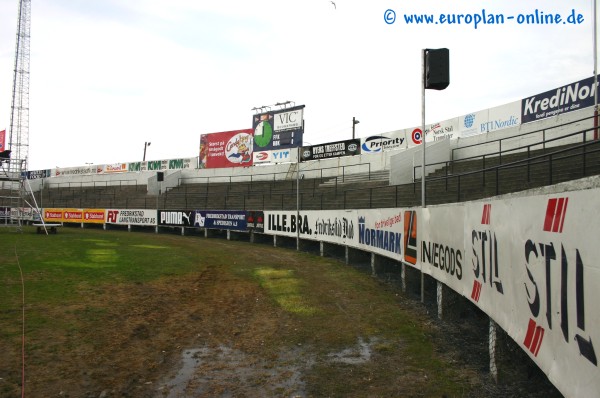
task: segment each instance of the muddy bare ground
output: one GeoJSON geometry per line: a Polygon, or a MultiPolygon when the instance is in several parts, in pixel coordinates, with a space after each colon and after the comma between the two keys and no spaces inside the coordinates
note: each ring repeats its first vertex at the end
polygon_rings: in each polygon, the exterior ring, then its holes
{"type": "MultiPolygon", "coordinates": [[[[485,347],[465,347],[460,338],[445,332],[445,326],[428,317],[426,308],[396,292],[388,285],[381,284],[400,309],[411,314],[411,321],[423,325],[423,339],[434,342],[434,356],[440,360],[427,368],[416,367],[410,357],[413,353],[401,337],[391,339],[389,333],[378,333],[376,324],[367,336],[357,336],[353,342],[336,342],[336,327],[312,329],[304,324],[302,318],[277,305],[260,285],[238,277],[218,267],[210,266],[192,275],[163,278],[145,283],[92,286],[79,286],[87,299],[57,308],[52,306],[27,309],[47,314],[47,322],[59,322],[63,327],[47,329],[62,331],[30,336],[27,341],[26,396],[33,397],[326,397],[518,396],[525,391],[518,387],[497,387],[489,378],[485,369],[486,358],[479,358],[485,347]]],[[[0,347],[10,360],[0,364],[0,394],[7,397],[20,396],[20,345],[0,343],[0,347]]],[[[350,328],[363,317],[351,289],[345,292],[331,291],[332,304],[339,316],[330,320],[341,328],[350,328]]]]}

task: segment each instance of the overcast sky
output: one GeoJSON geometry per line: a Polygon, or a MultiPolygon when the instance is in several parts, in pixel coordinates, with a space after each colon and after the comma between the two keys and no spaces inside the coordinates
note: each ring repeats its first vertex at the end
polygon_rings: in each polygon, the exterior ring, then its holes
{"type": "MultiPolygon", "coordinates": [[[[514,101],[593,75],[593,29],[592,0],[393,0],[314,0],[238,0],[220,1],[180,0],[32,0],[31,47],[29,169],[38,169],[135,161],[143,157],[144,142],[151,141],[146,160],[197,157],[200,134],[251,128],[252,108],[289,100],[305,105],[305,143],[317,144],[352,138],[352,117],[359,119],[356,132],[358,138],[421,124],[421,48],[450,48],[450,85],[445,91],[427,91],[427,124],[514,101]],[[467,24],[407,25],[402,14],[481,14],[483,9],[488,14],[514,15],[516,19],[500,25],[467,24]],[[537,7],[539,13],[560,13],[565,20],[572,10],[584,17],[582,24],[530,25],[516,23],[517,15],[534,13],[537,7]],[[396,23],[387,24],[383,15],[390,8],[396,12],[396,23]]],[[[19,0],[0,0],[0,130],[9,128],[18,5],[19,0]]]]}

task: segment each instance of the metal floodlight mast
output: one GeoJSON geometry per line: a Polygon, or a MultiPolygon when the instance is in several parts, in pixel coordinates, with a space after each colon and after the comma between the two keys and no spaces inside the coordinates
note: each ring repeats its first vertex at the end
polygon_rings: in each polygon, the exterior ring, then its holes
{"type": "Polygon", "coordinates": [[[9,140],[9,148],[11,151],[11,160],[9,163],[9,171],[21,173],[20,172],[27,169],[27,164],[29,152],[29,90],[30,68],[30,38],[31,16],[31,0],[20,0],[19,5],[14,68],[9,140]]]}

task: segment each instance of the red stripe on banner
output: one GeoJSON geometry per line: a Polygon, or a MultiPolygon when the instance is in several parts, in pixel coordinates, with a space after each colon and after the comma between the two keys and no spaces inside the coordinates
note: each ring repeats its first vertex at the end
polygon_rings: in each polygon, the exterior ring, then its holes
{"type": "Polygon", "coordinates": [[[530,319],[526,335],[524,342],[524,344],[527,348],[531,350],[531,345],[534,333],[536,329],[536,325],[535,321],[532,320],[534,319],[530,319]]]}
{"type": "Polygon", "coordinates": [[[553,220],[554,220],[557,202],[557,198],[553,198],[548,200],[547,209],[544,224],[543,230],[546,231],[551,231],[552,227],[553,220]]]}
{"type": "Polygon", "coordinates": [[[489,224],[490,222],[491,208],[491,204],[485,204],[483,208],[482,219],[481,223],[484,224],[489,224]]]}
{"type": "Polygon", "coordinates": [[[564,204],[564,198],[558,198],[557,200],[557,204],[551,230],[553,232],[558,232],[559,228],[559,226],[562,215],[564,204]]]}
{"type": "Polygon", "coordinates": [[[562,213],[560,217],[560,222],[558,232],[561,233],[563,232],[563,228],[564,222],[566,215],[567,208],[568,202],[568,197],[566,198],[564,198],[564,205],[562,213]]]}
{"type": "Polygon", "coordinates": [[[541,346],[545,331],[542,327],[538,326],[536,329],[537,344],[535,350],[536,351],[531,353],[535,354],[533,355],[537,357],[538,354],[541,346]]]}
{"type": "Polygon", "coordinates": [[[471,297],[475,302],[478,302],[479,301],[482,285],[479,281],[474,281],[471,297]]]}

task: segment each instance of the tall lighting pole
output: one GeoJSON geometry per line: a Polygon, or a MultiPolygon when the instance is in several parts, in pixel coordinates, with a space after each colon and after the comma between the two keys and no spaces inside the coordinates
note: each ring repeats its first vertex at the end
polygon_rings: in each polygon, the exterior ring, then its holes
{"type": "Polygon", "coordinates": [[[145,142],[144,149],[143,157],[143,161],[145,161],[146,157],[146,153],[147,147],[151,145],[151,142],[145,142]]]}
{"type": "Polygon", "coordinates": [[[355,128],[356,124],[358,124],[361,122],[357,120],[356,121],[355,117],[353,117],[352,134],[352,139],[355,139],[355,128]]]}
{"type": "Polygon", "coordinates": [[[597,67],[597,19],[596,0],[592,0],[593,26],[593,59],[594,69],[593,73],[594,77],[594,133],[594,139],[598,140],[599,136],[598,131],[598,90],[597,67]]]}

